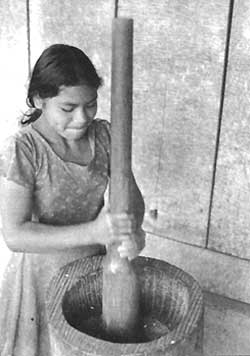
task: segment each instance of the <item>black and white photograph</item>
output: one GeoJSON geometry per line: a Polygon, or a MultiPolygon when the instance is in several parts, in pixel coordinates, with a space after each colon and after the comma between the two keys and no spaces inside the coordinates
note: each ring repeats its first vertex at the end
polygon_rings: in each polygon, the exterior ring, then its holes
{"type": "Polygon", "coordinates": [[[250,356],[250,1],[243,0],[0,0],[0,323],[0,356],[250,356]]]}

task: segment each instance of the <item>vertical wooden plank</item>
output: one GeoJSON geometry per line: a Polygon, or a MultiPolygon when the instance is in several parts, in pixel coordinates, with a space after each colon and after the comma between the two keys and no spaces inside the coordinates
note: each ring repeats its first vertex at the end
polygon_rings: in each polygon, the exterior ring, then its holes
{"type": "Polygon", "coordinates": [[[249,213],[250,203],[250,141],[249,126],[250,104],[249,99],[250,77],[250,69],[249,65],[250,61],[250,3],[246,0],[236,0],[234,6],[231,41],[230,47],[228,72],[221,132],[213,207],[212,212],[210,233],[209,240],[209,247],[229,254],[249,259],[250,257],[250,241],[249,237],[250,225],[249,213]]]}
{"type": "Polygon", "coordinates": [[[114,12],[114,2],[109,0],[76,0],[72,1],[62,0],[58,1],[40,0],[33,0],[30,5],[31,21],[31,48],[32,66],[34,64],[43,49],[54,43],[64,43],[76,46],[82,49],[88,55],[95,65],[99,74],[104,78],[104,85],[100,90],[99,101],[98,116],[109,120],[110,116],[110,77],[111,55],[111,23],[114,12]]]}
{"type": "Polygon", "coordinates": [[[25,104],[26,90],[25,86],[28,76],[27,36],[26,11],[26,0],[7,0],[0,2],[0,54],[1,52],[0,61],[0,95],[1,99],[0,114],[1,119],[0,144],[2,144],[5,137],[12,133],[18,121],[17,119],[25,108],[25,104]]]}
{"type": "Polygon", "coordinates": [[[203,246],[205,244],[213,164],[223,68],[229,0],[197,1],[172,1],[146,0],[140,1],[120,0],[119,15],[133,17],[135,21],[134,52],[134,125],[133,158],[135,174],[145,196],[147,211],[156,210],[158,214],[154,224],[147,219],[146,229],[159,235],[203,246]]]}

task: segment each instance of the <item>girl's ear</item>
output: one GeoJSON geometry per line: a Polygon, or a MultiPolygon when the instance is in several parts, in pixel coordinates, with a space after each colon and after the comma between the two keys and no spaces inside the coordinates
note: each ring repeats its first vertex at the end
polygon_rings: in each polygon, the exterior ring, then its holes
{"type": "Polygon", "coordinates": [[[37,95],[33,97],[33,101],[35,105],[35,108],[38,109],[42,110],[44,100],[41,98],[39,97],[41,96],[37,95]]]}

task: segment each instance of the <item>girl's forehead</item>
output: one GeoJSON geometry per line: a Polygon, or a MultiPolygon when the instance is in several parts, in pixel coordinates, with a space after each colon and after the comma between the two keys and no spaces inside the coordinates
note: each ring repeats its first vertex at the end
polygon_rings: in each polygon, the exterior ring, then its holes
{"type": "Polygon", "coordinates": [[[69,101],[74,103],[74,102],[78,103],[79,102],[88,102],[97,98],[97,91],[95,88],[85,85],[80,85],[78,86],[64,86],[60,87],[59,94],[58,92],[57,99],[60,101],[69,101]]]}

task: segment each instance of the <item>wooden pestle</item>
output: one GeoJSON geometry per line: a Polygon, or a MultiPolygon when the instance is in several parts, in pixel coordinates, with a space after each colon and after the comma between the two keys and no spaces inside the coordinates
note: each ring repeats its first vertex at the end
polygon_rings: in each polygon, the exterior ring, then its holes
{"type": "MultiPolygon", "coordinates": [[[[110,205],[111,213],[119,214],[125,212],[130,213],[131,209],[130,203],[131,169],[132,114],[133,60],[133,20],[125,18],[114,18],[112,25],[112,75],[111,98],[111,171],[110,194],[110,205]]],[[[108,333],[114,340],[133,340],[136,336],[136,331],[139,318],[139,287],[136,275],[130,262],[127,258],[121,258],[117,250],[118,245],[114,244],[107,248],[107,254],[104,259],[103,264],[103,292],[102,297],[103,319],[108,333]]]]}

